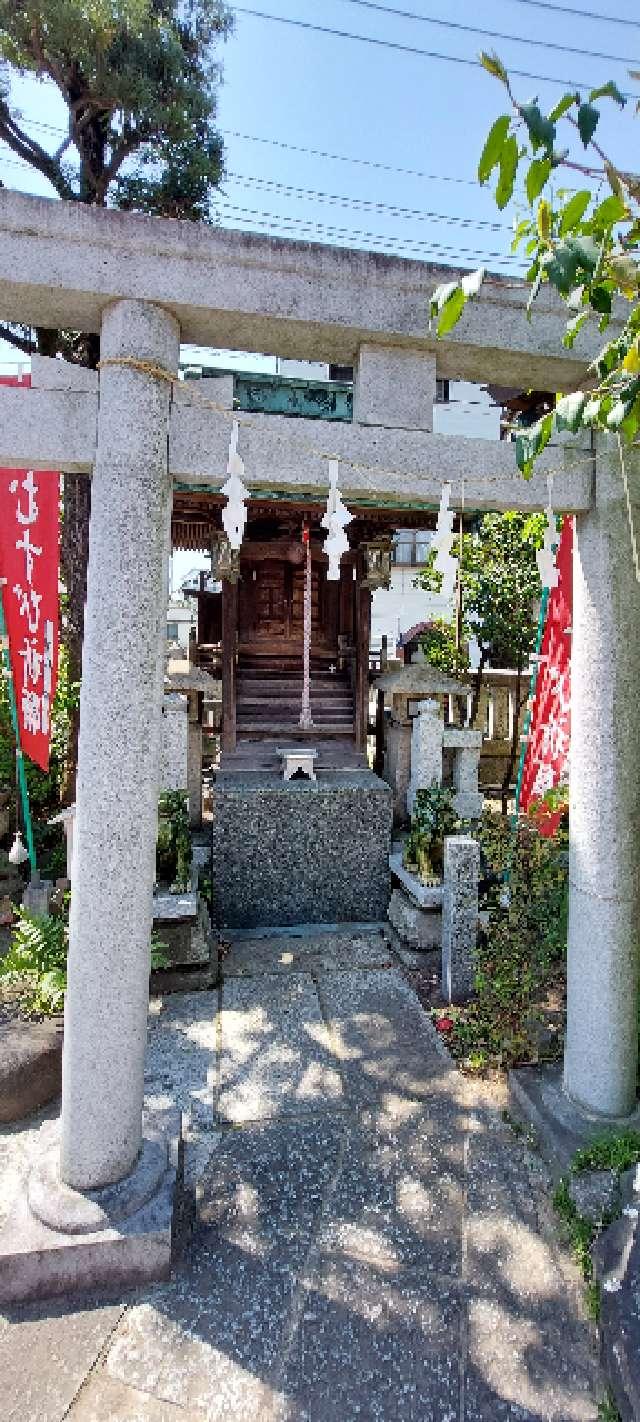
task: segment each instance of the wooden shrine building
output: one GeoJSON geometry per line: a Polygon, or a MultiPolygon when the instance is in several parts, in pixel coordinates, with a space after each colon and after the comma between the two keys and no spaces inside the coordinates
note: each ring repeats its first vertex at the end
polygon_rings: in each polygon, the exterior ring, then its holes
{"type": "MultiPolygon", "coordinates": [[[[211,574],[202,573],[197,593],[197,661],[222,680],[222,767],[276,768],[276,748],[292,740],[311,745],[318,750],[318,769],[364,767],[369,713],[369,655],[372,591],[389,585],[393,531],[398,527],[429,526],[435,517],[431,509],[371,507],[372,501],[347,499],[352,521],[347,527],[349,549],[341,558],[339,581],[328,580],[328,558],[323,549],[327,531],[320,525],[327,508],[327,490],[296,498],[286,488],[253,493],[247,505],[247,522],[240,551],[234,553],[223,531],[221,517],[224,499],[220,494],[191,490],[174,492],[172,543],[175,549],[211,554],[211,574]],[[311,552],[310,727],[302,728],[304,605],[307,530],[311,552]]],[[[245,408],[264,408],[265,393],[277,413],[343,421],[350,419],[351,386],[346,383],[239,377],[233,384],[245,408]]]]}

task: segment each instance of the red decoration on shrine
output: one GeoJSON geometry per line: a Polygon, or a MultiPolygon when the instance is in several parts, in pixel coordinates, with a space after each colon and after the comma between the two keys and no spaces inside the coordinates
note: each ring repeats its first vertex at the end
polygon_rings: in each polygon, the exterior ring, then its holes
{"type": "Polygon", "coordinates": [[[541,833],[551,835],[556,832],[564,811],[542,805],[538,809],[535,803],[547,792],[567,780],[570,739],[570,678],[572,603],[573,519],[565,516],[557,555],[558,585],[550,593],[539,661],[539,665],[521,788],[519,807],[534,817],[541,833]]]}
{"type": "Polygon", "coordinates": [[[302,542],[304,545],[308,545],[310,540],[310,530],[308,525],[304,525],[302,531],[302,542]]]}
{"type": "MultiPolygon", "coordinates": [[[[18,469],[1,469],[0,474],[0,579],[20,731],[21,749],[45,772],[49,764],[51,714],[57,681],[59,633],[58,620],[59,543],[59,473],[18,469]]],[[[1,384],[30,386],[30,376],[21,379],[14,377],[0,377],[1,384]]]]}

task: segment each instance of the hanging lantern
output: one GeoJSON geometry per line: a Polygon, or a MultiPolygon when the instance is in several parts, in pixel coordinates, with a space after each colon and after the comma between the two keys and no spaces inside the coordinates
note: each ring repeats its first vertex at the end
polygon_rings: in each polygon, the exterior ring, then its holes
{"type": "Polygon", "coordinates": [[[362,580],[362,586],[371,590],[388,589],[391,584],[391,540],[387,537],[381,537],[377,539],[365,542],[362,546],[364,559],[364,576],[362,580]]]}
{"type": "Polygon", "coordinates": [[[238,421],[233,421],[227,470],[229,476],[222,488],[222,493],[226,495],[227,501],[222,512],[222,523],[232,549],[239,550],[241,545],[247,520],[246,501],[250,496],[243,482],[244,464],[237,450],[239,430],[238,421]]]}
{"type": "Polygon", "coordinates": [[[450,481],[443,484],[435,534],[432,545],[436,552],[434,567],[442,576],[441,595],[449,602],[453,597],[456,584],[458,567],[456,558],[451,555],[454,513],[449,506],[451,487],[450,481]]]}
{"type": "Polygon", "coordinates": [[[211,546],[211,577],[215,582],[226,581],[230,583],[236,583],[240,576],[240,556],[239,549],[232,547],[228,537],[224,534],[217,534],[212,537],[211,546]]]}
{"type": "Polygon", "coordinates": [[[16,830],[14,840],[8,856],[9,862],[14,866],[18,866],[26,862],[29,857],[29,853],[23,842],[20,830],[16,830]]]}
{"type": "Polygon", "coordinates": [[[326,511],[321,521],[321,526],[328,530],[328,535],[323,546],[329,561],[327,580],[338,581],[340,577],[340,564],[342,555],[349,550],[349,543],[345,531],[346,525],[352,521],[352,516],[343,503],[337,486],[339,466],[339,460],[331,460],[329,464],[330,486],[326,511]]]}

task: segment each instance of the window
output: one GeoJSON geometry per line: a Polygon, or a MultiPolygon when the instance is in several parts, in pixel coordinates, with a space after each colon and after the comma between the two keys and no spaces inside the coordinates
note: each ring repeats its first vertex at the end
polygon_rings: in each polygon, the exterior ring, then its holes
{"type": "Polygon", "coordinates": [[[335,364],[329,364],[329,380],[333,382],[346,383],[353,383],[354,375],[353,367],[349,365],[335,364]]]}
{"type": "Polygon", "coordinates": [[[179,624],[175,621],[167,621],[167,640],[171,642],[179,640],[179,624]]]}
{"type": "Polygon", "coordinates": [[[392,551],[392,563],[396,565],[417,567],[423,565],[427,560],[431,547],[432,536],[429,532],[422,530],[405,529],[396,531],[393,538],[392,551]]]}
{"type": "Polygon", "coordinates": [[[436,378],[436,403],[450,403],[450,383],[448,379],[436,378]]]}

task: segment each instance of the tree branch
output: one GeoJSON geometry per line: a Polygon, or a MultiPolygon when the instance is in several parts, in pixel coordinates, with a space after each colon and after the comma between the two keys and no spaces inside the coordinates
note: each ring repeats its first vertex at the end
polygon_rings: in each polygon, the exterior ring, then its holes
{"type": "Polygon", "coordinates": [[[56,160],[22,130],[18,126],[12,117],[6,104],[0,100],[0,135],[11,149],[30,166],[41,172],[50,182],[60,197],[69,200],[76,200],[76,194],[56,160]]]}

